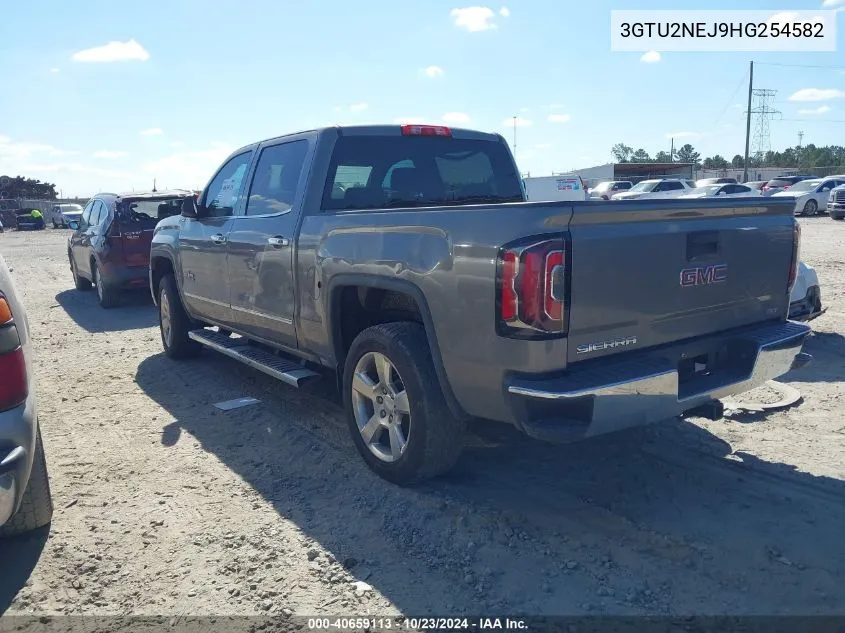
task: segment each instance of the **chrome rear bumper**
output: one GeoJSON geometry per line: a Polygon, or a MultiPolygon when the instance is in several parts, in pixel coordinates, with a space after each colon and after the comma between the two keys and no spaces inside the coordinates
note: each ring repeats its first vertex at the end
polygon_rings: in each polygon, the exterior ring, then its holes
{"type": "Polygon", "coordinates": [[[599,435],[620,429],[672,418],[719,399],[750,390],[809,362],[809,355],[801,353],[802,345],[812,329],[803,323],[788,322],[748,328],[701,339],[693,343],[683,343],[652,352],[628,355],[621,359],[610,358],[580,370],[579,366],[557,377],[513,377],[507,386],[518,425],[528,434],[541,439],[564,441],[599,435]],[[688,356],[686,348],[698,350],[731,348],[738,351],[739,361],[708,373],[682,378],[679,362],[688,356]]]}

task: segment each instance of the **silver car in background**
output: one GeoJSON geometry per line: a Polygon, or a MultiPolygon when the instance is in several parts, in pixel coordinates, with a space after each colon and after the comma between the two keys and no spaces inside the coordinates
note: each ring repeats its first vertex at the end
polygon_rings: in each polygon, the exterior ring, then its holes
{"type": "Polygon", "coordinates": [[[51,209],[51,219],[53,228],[68,228],[71,221],[78,221],[81,217],[83,208],[80,204],[67,203],[55,204],[51,209]]]}
{"type": "Polygon", "coordinates": [[[15,535],[42,527],[50,523],[53,510],[44,450],[37,418],[35,389],[33,378],[32,347],[27,316],[23,306],[19,300],[5,260],[0,255],[0,536],[15,535]]]}

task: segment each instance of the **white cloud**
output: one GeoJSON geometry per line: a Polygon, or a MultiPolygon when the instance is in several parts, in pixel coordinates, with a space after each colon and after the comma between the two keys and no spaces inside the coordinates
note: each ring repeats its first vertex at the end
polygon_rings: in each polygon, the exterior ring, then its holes
{"type": "Polygon", "coordinates": [[[470,32],[478,32],[488,30],[496,29],[497,25],[492,21],[495,16],[495,12],[488,7],[474,6],[463,8],[456,8],[451,10],[450,14],[454,21],[455,26],[465,29],[470,32]]]}
{"type": "Polygon", "coordinates": [[[169,144],[171,146],[169,147],[177,148],[182,147],[186,144],[182,141],[174,141],[169,144]]]}
{"type": "Polygon", "coordinates": [[[821,5],[824,7],[834,7],[842,5],[845,5],[845,0],[824,0],[823,4],[821,5]]]}
{"type": "Polygon", "coordinates": [[[656,51],[649,51],[640,56],[640,61],[644,63],[656,63],[661,61],[662,57],[660,53],[656,51]]]}
{"type": "Polygon", "coordinates": [[[50,69],[50,73],[55,74],[59,73],[60,71],[60,69],[56,67],[54,67],[50,69]]]}
{"type": "Polygon", "coordinates": [[[131,61],[144,61],[148,60],[150,56],[146,49],[135,40],[131,39],[125,42],[112,41],[105,45],[91,48],[79,51],[73,54],[72,60],[79,62],[108,62],[131,61]]]}
{"type": "Polygon", "coordinates": [[[565,123],[571,121],[571,115],[567,114],[550,114],[547,121],[555,123],[565,123]]]}
{"type": "Polygon", "coordinates": [[[826,101],[841,98],[845,98],[845,91],[834,89],[805,88],[797,91],[788,98],[789,101],[804,102],[809,102],[826,101]]]}
{"type": "Polygon", "coordinates": [[[427,76],[431,78],[435,78],[443,75],[444,71],[441,67],[434,65],[426,67],[422,72],[427,76]]]}
{"type": "Polygon", "coordinates": [[[151,128],[148,128],[141,131],[140,134],[146,136],[152,136],[159,135],[163,134],[163,130],[160,128],[155,127],[151,128]]]}
{"type": "Polygon", "coordinates": [[[831,111],[830,106],[822,105],[817,108],[813,109],[804,109],[798,110],[799,114],[806,115],[821,115],[831,111]]]}
{"type": "Polygon", "coordinates": [[[368,104],[364,102],[359,102],[361,103],[357,103],[350,105],[349,109],[354,112],[361,112],[367,109],[368,108],[368,104]]]}
{"type": "Polygon", "coordinates": [[[501,16],[506,18],[510,16],[510,11],[507,6],[502,6],[499,12],[501,16]]]}
{"type": "Polygon", "coordinates": [[[553,103],[549,105],[548,108],[553,110],[555,109],[559,109],[563,107],[563,105],[559,103],[553,103]]]}
{"type": "Polygon", "coordinates": [[[448,112],[443,115],[442,119],[445,123],[454,124],[465,124],[470,121],[470,117],[466,113],[460,112],[448,112]]]}
{"type": "Polygon", "coordinates": [[[425,124],[425,119],[421,117],[396,117],[393,121],[397,124],[425,124]]]}
{"type": "Polygon", "coordinates": [[[533,125],[533,121],[522,117],[511,117],[502,121],[501,125],[504,127],[512,128],[515,124],[517,128],[518,127],[527,127],[533,125]]]}
{"type": "Polygon", "coordinates": [[[701,138],[703,135],[700,133],[692,131],[679,131],[681,132],[669,133],[665,133],[665,138],[669,139],[673,138],[678,139],[691,138],[701,138]]]}
{"type": "Polygon", "coordinates": [[[118,158],[127,156],[129,154],[124,151],[104,150],[99,150],[95,152],[91,155],[95,158],[110,159],[118,158]]]}
{"type": "Polygon", "coordinates": [[[14,142],[8,137],[0,136],[0,159],[19,160],[24,161],[36,155],[43,155],[51,157],[57,157],[74,155],[78,152],[62,150],[51,145],[47,144],[31,142],[14,142]]]}
{"type": "Polygon", "coordinates": [[[151,179],[156,177],[161,184],[166,177],[166,186],[173,187],[198,188],[204,186],[219,164],[236,149],[224,143],[214,143],[207,149],[195,151],[179,152],[148,162],[142,166],[141,171],[151,179]]]}

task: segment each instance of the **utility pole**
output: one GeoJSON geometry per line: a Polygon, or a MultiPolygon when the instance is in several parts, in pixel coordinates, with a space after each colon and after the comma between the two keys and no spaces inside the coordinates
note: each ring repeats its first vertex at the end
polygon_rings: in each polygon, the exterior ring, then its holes
{"type": "Polygon", "coordinates": [[[750,143],[751,117],[751,112],[753,84],[753,60],[750,64],[747,109],[746,135],[745,148],[744,163],[743,182],[748,182],[749,153],[750,143]]]}
{"type": "Polygon", "coordinates": [[[155,193],[157,192],[156,187],[156,180],[154,177],[153,187],[152,192],[155,193]]]}
{"type": "Polygon", "coordinates": [[[674,163],[674,140],[673,136],[671,140],[670,153],[670,163],[674,163]]]}
{"type": "Polygon", "coordinates": [[[799,131],[798,134],[798,139],[799,139],[798,143],[798,147],[801,148],[802,146],[802,144],[804,133],[803,131],[799,131]]]}

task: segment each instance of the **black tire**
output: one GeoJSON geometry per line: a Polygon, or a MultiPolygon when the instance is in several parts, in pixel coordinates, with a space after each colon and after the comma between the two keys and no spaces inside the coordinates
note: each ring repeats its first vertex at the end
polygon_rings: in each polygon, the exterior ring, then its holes
{"type": "Polygon", "coordinates": [[[90,290],[92,286],[91,281],[79,275],[74,258],[69,254],[68,254],[70,265],[75,287],[77,290],[84,291],[90,290]]]}
{"type": "Polygon", "coordinates": [[[845,216],[833,215],[832,216],[830,216],[834,219],[832,220],[841,221],[844,219],[845,219],[845,216]]]}
{"type": "Polygon", "coordinates": [[[807,216],[815,216],[819,213],[817,201],[810,199],[805,205],[802,211],[802,215],[807,216]]]}
{"type": "Polygon", "coordinates": [[[175,359],[181,359],[196,356],[201,350],[201,345],[195,341],[189,338],[188,334],[194,326],[181,301],[175,279],[172,274],[166,274],[160,281],[158,291],[159,322],[161,339],[165,354],[169,357],[175,359]],[[163,305],[169,320],[169,336],[166,336],[162,317],[163,305]]]}
{"type": "Polygon", "coordinates": [[[437,377],[425,331],[420,324],[409,322],[394,322],[371,327],[361,332],[352,343],[345,363],[343,381],[343,403],[346,410],[349,429],[356,447],[370,469],[384,479],[398,485],[408,485],[441,475],[453,467],[462,452],[466,425],[464,421],[453,416],[446,403],[437,377]],[[399,458],[391,462],[384,461],[373,454],[363,439],[356,422],[352,393],[352,384],[356,366],[361,358],[372,351],[385,355],[400,375],[409,399],[410,418],[406,448],[399,458]]]}
{"type": "Polygon", "coordinates": [[[52,222],[54,230],[59,228],[59,226],[54,220],[52,222]]]}
{"type": "Polygon", "coordinates": [[[45,453],[39,428],[36,434],[36,444],[31,473],[18,510],[4,525],[0,526],[0,536],[12,536],[28,532],[48,525],[51,521],[53,513],[53,506],[50,489],[45,453]]]}
{"type": "Polygon", "coordinates": [[[109,286],[101,276],[96,263],[92,262],[91,266],[93,283],[96,289],[99,302],[102,308],[109,309],[115,307],[120,303],[120,293],[119,289],[109,286]]]}

